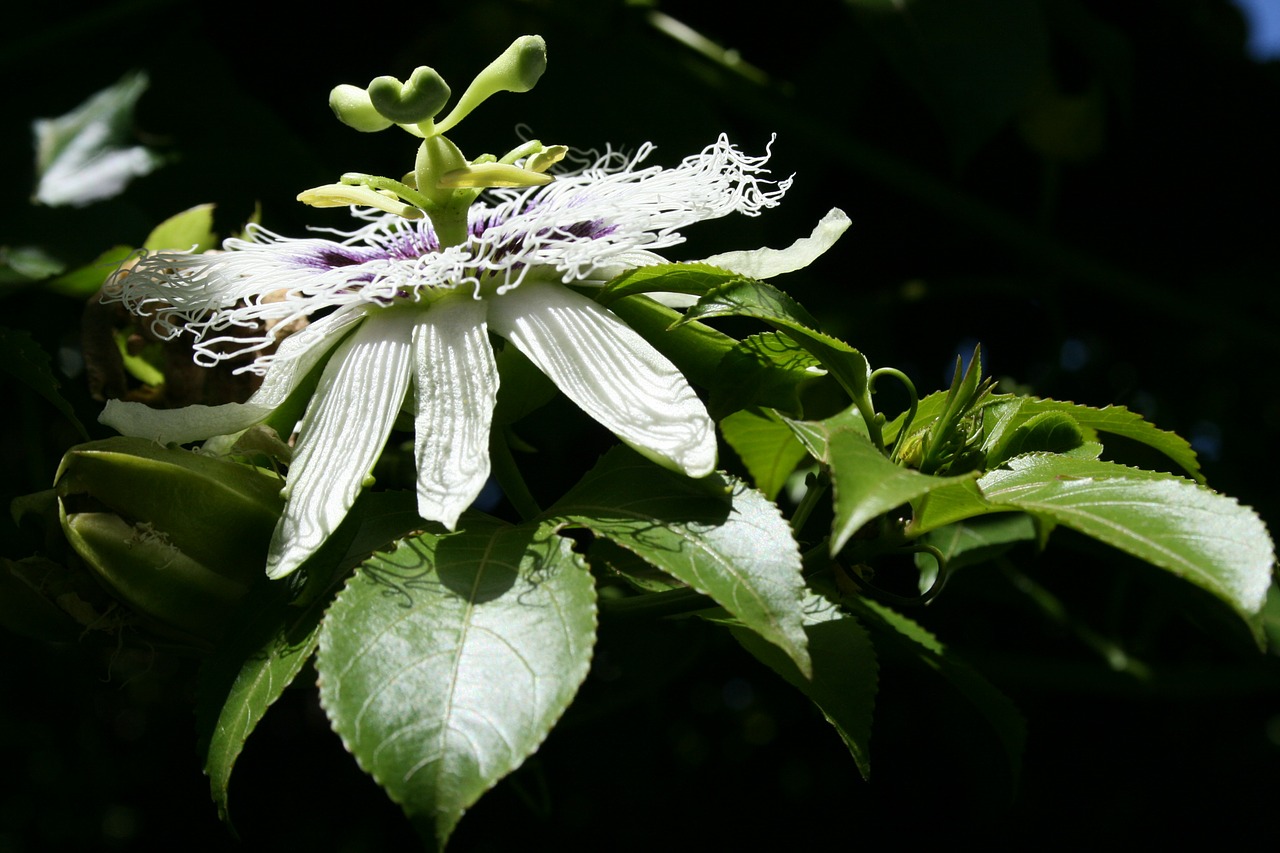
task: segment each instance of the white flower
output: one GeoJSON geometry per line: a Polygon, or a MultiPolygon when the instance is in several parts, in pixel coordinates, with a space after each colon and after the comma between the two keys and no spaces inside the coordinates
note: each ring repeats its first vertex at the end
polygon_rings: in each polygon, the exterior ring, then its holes
{"type": "MultiPolygon", "coordinates": [[[[242,332],[311,317],[311,322],[249,368],[264,374],[263,387],[245,404],[154,411],[137,403],[109,402],[100,420],[123,433],[179,443],[239,432],[266,418],[324,356],[331,354],[299,430],[285,490],[287,501],[270,549],[267,570],[271,578],[286,576],[312,555],[345,516],[363,487],[402,407],[414,412],[418,511],[452,529],[489,478],[489,432],[499,379],[488,333],[502,336],[532,361],[575,403],[634,449],[665,466],[697,478],[712,472],[717,458],[714,428],[701,401],[675,366],[615,315],[567,285],[601,284],[627,269],[664,261],[654,251],[683,242],[678,228],[734,212],[752,215],[776,204],[791,183],[768,181],[764,157],[746,157],[723,138],[673,169],[639,166],[652,149],[647,145],[631,160],[609,152],[590,165],[540,188],[495,191],[470,209],[468,240],[440,251],[430,220],[358,213],[368,224],[340,238],[290,240],[252,226],[246,240],[228,239],[221,254],[152,253],[110,281],[105,294],[152,320],[153,330],[166,339],[187,330],[195,335],[196,360],[206,365],[274,344],[270,334],[245,339],[242,332]]],[[[839,236],[813,236],[782,252],[743,253],[736,261],[784,270],[775,257],[792,253],[810,260],[839,236]]]]}

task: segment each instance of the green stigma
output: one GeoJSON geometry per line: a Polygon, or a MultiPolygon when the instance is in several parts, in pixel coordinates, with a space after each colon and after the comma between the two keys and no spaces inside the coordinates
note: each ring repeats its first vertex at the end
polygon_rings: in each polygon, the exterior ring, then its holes
{"type": "Polygon", "coordinates": [[[339,183],[313,188],[298,195],[298,200],[316,207],[369,206],[408,218],[430,217],[442,247],[460,243],[467,237],[467,210],[483,189],[497,187],[529,187],[547,184],[553,179],[546,171],[566,154],[566,147],[527,142],[501,157],[485,154],[470,160],[442,134],[456,126],[479,105],[498,92],[526,92],[534,87],[546,69],[546,45],[540,36],[528,35],[516,39],[506,50],[475,77],[449,113],[439,121],[434,120],[450,99],[451,89],[434,69],[420,65],[404,83],[392,76],[375,77],[364,89],[346,83],[333,88],[328,101],[338,120],[361,132],[377,132],[395,125],[421,139],[413,170],[400,181],[359,173],[346,173],[339,183]]]}

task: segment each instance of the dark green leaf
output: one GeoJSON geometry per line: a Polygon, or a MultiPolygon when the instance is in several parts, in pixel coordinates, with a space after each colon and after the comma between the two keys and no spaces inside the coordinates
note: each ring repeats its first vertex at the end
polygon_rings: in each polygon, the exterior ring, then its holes
{"type": "Polygon", "coordinates": [[[302,670],[317,646],[320,620],[329,599],[316,601],[304,608],[293,607],[283,598],[284,586],[264,580],[250,595],[224,641],[202,667],[197,708],[197,727],[204,772],[209,777],[210,793],[221,819],[230,825],[229,788],[232,770],[248,738],[267,711],[302,670]]]}
{"type": "Polygon", "coordinates": [[[1020,513],[1000,513],[993,516],[972,519],[947,526],[921,538],[924,543],[938,548],[951,570],[968,565],[987,561],[1020,542],[1037,540],[1036,521],[1030,516],[1020,513]]]}
{"type": "Polygon", "coordinates": [[[953,656],[936,637],[917,623],[886,606],[872,600],[860,598],[849,603],[850,609],[865,616],[864,623],[872,632],[873,642],[878,649],[883,642],[904,651],[926,667],[939,673],[984,716],[1003,749],[1013,778],[1017,780],[1026,739],[1025,719],[1011,701],[980,674],[953,656]]]}
{"type": "Polygon", "coordinates": [[[1204,483],[1195,451],[1186,440],[1174,433],[1157,428],[1141,416],[1122,406],[1090,407],[1068,402],[1044,399],[1027,399],[1023,404],[1021,417],[1030,417],[1043,412],[1059,412],[1067,414],[1085,430],[1119,436],[1147,446],[1166,456],[1199,482],[1204,483]]]}
{"type": "Polygon", "coordinates": [[[74,425],[78,433],[87,441],[89,436],[85,428],[76,416],[71,406],[59,392],[60,383],[52,371],[50,358],[28,332],[0,327],[0,360],[6,372],[28,386],[52,405],[74,425]]]}
{"type": "Polygon", "coordinates": [[[1071,416],[1063,412],[1045,411],[1034,415],[1006,434],[998,444],[986,451],[986,464],[988,468],[994,468],[1012,457],[1032,452],[1065,453],[1074,450],[1084,444],[1084,434],[1080,427],[1071,416]]]}
{"type": "Polygon", "coordinates": [[[806,678],[784,654],[752,632],[735,628],[734,635],[745,648],[807,696],[835,728],[849,749],[864,779],[871,778],[870,742],[875,699],[878,687],[878,669],[876,657],[869,635],[857,620],[820,595],[810,594],[804,606],[806,635],[813,664],[812,678],[806,678]]]}
{"type": "Polygon", "coordinates": [[[317,646],[320,621],[331,601],[333,585],[373,552],[419,524],[414,496],[403,492],[367,493],[362,494],[337,530],[304,566],[309,578],[303,597],[291,602],[286,596],[287,584],[262,579],[243,606],[232,629],[202,668],[197,713],[197,730],[212,797],[223,820],[229,821],[228,787],[233,767],[249,735],[286,687],[297,677],[317,646]]]}
{"type": "Polygon", "coordinates": [[[726,284],[706,294],[686,312],[680,323],[720,316],[742,316],[760,320],[783,330],[814,357],[860,406],[869,406],[870,365],[859,351],[842,341],[818,331],[816,322],[800,304],[780,290],[767,283],[748,279],[739,279],[726,284]]]}

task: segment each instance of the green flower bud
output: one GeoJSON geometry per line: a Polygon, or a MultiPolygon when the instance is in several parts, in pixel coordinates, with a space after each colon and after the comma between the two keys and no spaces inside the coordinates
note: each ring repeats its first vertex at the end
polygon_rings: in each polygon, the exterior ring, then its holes
{"type": "Polygon", "coordinates": [[[362,132],[374,132],[383,130],[391,126],[393,122],[379,113],[372,103],[368,91],[352,85],[344,84],[336,87],[330,92],[329,105],[339,120],[351,127],[362,132]]]}
{"type": "Polygon", "coordinates": [[[208,639],[217,638],[236,604],[262,574],[272,533],[283,507],[279,478],[253,468],[183,450],[172,450],[143,439],[121,437],[77,446],[64,457],[55,481],[63,530],[75,551],[115,596],[140,615],[187,634],[208,639]]]}
{"type": "Polygon", "coordinates": [[[449,87],[435,70],[426,66],[416,68],[406,84],[390,76],[383,76],[373,79],[367,89],[369,98],[374,109],[384,117],[398,124],[416,124],[430,120],[443,108],[450,95],[449,87]]]}

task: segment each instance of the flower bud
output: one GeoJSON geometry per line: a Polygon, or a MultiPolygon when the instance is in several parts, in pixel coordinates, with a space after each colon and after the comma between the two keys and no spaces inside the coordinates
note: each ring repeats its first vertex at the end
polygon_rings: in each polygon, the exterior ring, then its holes
{"type": "Polygon", "coordinates": [[[188,634],[213,640],[220,634],[233,607],[263,573],[270,537],[283,507],[279,479],[254,468],[182,450],[172,450],[143,439],[119,437],[77,446],[65,455],[56,478],[62,527],[72,547],[94,573],[123,602],[138,614],[188,634]]]}

